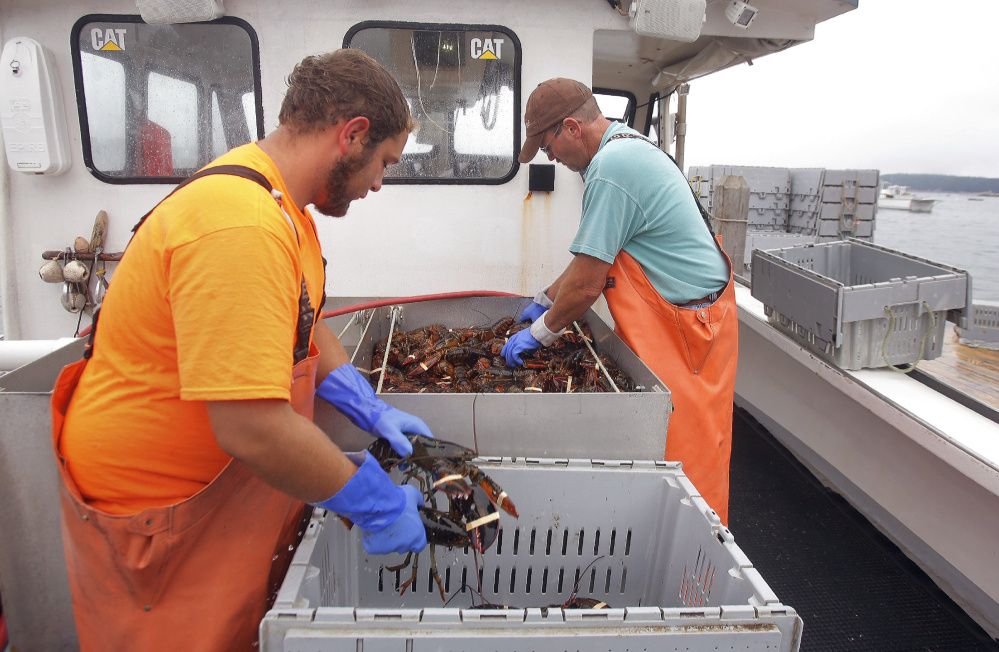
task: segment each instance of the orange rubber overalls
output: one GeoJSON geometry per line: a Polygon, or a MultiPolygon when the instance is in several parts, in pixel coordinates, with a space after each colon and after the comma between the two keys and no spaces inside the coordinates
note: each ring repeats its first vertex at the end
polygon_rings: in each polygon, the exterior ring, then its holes
{"type": "MultiPolygon", "coordinates": [[[[304,504],[265,484],[234,458],[203,490],[175,505],[146,509],[134,515],[113,515],[87,506],[68,471],[59,444],[67,409],[88,360],[84,359],[65,367],[56,381],[51,401],[54,450],[60,473],[60,494],[63,538],[79,643],[82,651],[182,649],[186,651],[251,650],[256,644],[259,624],[279,588],[305,524],[304,504]]],[[[306,333],[307,355],[293,367],[290,403],[297,413],[312,420],[318,350],[306,333]]],[[[312,322],[306,321],[307,331],[311,333],[312,322]]]]}
{"type": "Polygon", "coordinates": [[[733,403],[738,351],[738,321],[731,262],[722,250],[730,270],[729,283],[711,306],[694,309],[676,306],[663,299],[636,260],[622,250],[616,257],[607,275],[614,281],[608,283],[604,293],[618,335],[669,388],[674,410],[669,419],[665,453],[665,460],[680,460],[683,464],[683,470],[707,502],[720,515],[723,525],[728,523],[729,469],[731,447],[733,403]]]}

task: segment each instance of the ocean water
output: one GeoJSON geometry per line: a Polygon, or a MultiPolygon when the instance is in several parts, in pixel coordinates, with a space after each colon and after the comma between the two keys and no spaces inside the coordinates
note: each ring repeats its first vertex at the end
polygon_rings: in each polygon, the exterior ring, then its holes
{"type": "Polygon", "coordinates": [[[921,196],[940,200],[930,213],[912,213],[905,211],[881,209],[877,211],[874,234],[875,244],[962,269],[967,271],[972,279],[973,300],[999,301],[999,198],[993,197],[976,198],[972,195],[951,194],[917,193],[921,196]]]}

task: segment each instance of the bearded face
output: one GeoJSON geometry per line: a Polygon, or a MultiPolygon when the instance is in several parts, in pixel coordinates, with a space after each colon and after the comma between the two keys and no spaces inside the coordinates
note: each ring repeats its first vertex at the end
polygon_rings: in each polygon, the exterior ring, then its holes
{"type": "Polygon", "coordinates": [[[376,148],[370,143],[358,154],[341,158],[334,165],[329,174],[326,184],[326,196],[324,201],[316,204],[317,210],[326,215],[336,217],[344,217],[352,201],[364,196],[370,186],[360,173],[370,163],[376,148]]]}

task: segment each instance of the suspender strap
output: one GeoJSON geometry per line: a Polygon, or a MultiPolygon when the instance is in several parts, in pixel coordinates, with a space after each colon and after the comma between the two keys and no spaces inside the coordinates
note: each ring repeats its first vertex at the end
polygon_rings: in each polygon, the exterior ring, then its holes
{"type": "MultiPolygon", "coordinates": [[[[678,164],[674,157],[660,149],[655,143],[641,135],[626,133],[622,133],[611,136],[608,140],[608,143],[614,140],[626,138],[642,140],[652,145],[669,157],[670,160],[680,169],[678,164]]],[[[715,239],[715,234],[710,222],[710,216],[700,203],[697,193],[688,185],[694,198],[695,203],[708,230],[713,240],[715,239]]],[[[684,174],[681,168],[681,174],[684,174]]]]}
{"type": "MultiPolygon", "coordinates": [[[[225,174],[244,178],[256,183],[273,195],[273,187],[264,175],[258,171],[248,167],[239,165],[221,165],[200,170],[185,179],[178,185],[162,200],[141,218],[132,229],[133,236],[157,207],[170,196],[193,181],[210,175],[225,174]]],[[[313,325],[318,318],[310,302],[303,274],[301,282],[296,340],[294,351],[294,363],[298,364],[308,356],[310,338],[313,325]]],[[[94,313],[90,334],[84,353],[84,358],[89,359],[92,355],[100,311],[99,307],[94,313]]],[[[297,238],[298,233],[290,217],[285,214],[297,238]]],[[[275,198],[280,206],[280,193],[275,198]]]]}
{"type": "Polygon", "coordinates": [[[153,211],[166,199],[179,190],[195,180],[208,176],[219,174],[224,174],[241,177],[255,182],[266,189],[270,193],[273,189],[270,183],[262,173],[249,167],[237,165],[221,165],[200,170],[185,179],[179,184],[162,200],[141,218],[132,229],[133,234],[138,230],[153,211]]]}

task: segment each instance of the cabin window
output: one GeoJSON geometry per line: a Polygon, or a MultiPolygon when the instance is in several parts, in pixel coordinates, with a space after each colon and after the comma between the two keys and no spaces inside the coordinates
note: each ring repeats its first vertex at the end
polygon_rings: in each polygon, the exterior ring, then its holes
{"type": "Polygon", "coordinates": [[[259,57],[256,35],[245,21],[227,17],[213,22],[170,25],[147,25],[137,16],[90,15],[79,20],[73,29],[74,69],[85,163],[97,178],[110,183],[176,183],[232,148],[261,138],[262,108],[260,100],[259,57]]]}
{"type": "MultiPolygon", "coordinates": [[[[249,134],[258,134],[258,125],[257,116],[260,112],[259,108],[260,104],[258,99],[259,95],[251,91],[243,94],[241,101],[244,113],[244,117],[249,134]]],[[[259,137],[264,137],[261,131],[259,137]]]]}
{"type": "Polygon", "coordinates": [[[211,98],[212,124],[211,137],[212,135],[212,153],[214,157],[218,157],[229,149],[227,143],[218,92],[213,90],[211,98]]]}
{"type": "Polygon", "coordinates": [[[85,91],[87,104],[95,115],[103,116],[101,120],[95,121],[91,128],[92,161],[96,168],[113,172],[121,172],[125,166],[125,149],[126,129],[125,106],[125,70],[122,63],[83,52],[81,58],[83,76],[89,80],[85,91]]]}
{"type": "Polygon", "coordinates": [[[419,128],[410,135],[399,163],[389,168],[385,178],[386,183],[456,183],[475,184],[504,183],[513,177],[519,167],[516,159],[520,149],[520,70],[521,52],[519,39],[506,28],[495,26],[366,22],[355,26],[346,35],[343,46],[361,49],[381,63],[398,81],[419,128]]]}
{"type": "Polygon", "coordinates": [[[163,128],[169,137],[171,162],[174,168],[187,169],[195,167],[199,161],[198,142],[198,90],[193,83],[151,71],[146,81],[147,94],[146,116],[149,121],[163,128]]]}
{"type": "Polygon", "coordinates": [[[609,119],[633,126],[637,102],[635,96],[630,92],[599,88],[594,88],[593,93],[602,114],[609,119]]]}

